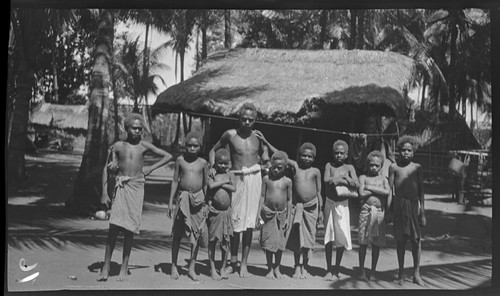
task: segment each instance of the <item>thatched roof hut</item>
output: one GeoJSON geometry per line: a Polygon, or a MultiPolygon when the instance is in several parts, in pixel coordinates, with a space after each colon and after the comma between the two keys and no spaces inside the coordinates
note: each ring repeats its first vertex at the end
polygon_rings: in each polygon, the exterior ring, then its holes
{"type": "Polygon", "coordinates": [[[62,105],[46,103],[40,103],[31,114],[30,121],[32,124],[63,129],[87,130],[88,126],[88,107],[85,105],[62,105]]]}
{"type": "Polygon", "coordinates": [[[188,111],[227,116],[235,116],[243,102],[252,101],[259,111],[259,120],[268,121],[275,121],[293,124],[306,124],[312,118],[320,116],[325,107],[337,107],[342,104],[347,105],[369,104],[379,107],[379,113],[396,117],[404,116],[406,112],[406,91],[412,83],[416,69],[413,59],[396,53],[388,52],[357,50],[287,50],[250,48],[225,51],[212,54],[207,61],[191,78],[167,89],[159,95],[152,109],[154,114],[170,111],[188,111]]]}

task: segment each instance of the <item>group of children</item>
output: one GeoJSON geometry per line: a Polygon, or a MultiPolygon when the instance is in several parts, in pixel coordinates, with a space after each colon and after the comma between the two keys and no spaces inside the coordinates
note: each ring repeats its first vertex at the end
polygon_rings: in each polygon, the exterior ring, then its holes
{"type": "MultiPolygon", "coordinates": [[[[381,172],[385,159],[380,151],[372,151],[367,157],[367,172],[358,178],[354,166],[347,164],[348,146],[345,141],[338,140],[333,143],[333,161],[326,164],[323,179],[319,170],[312,166],[316,156],[316,147],[311,143],[305,143],[299,148],[297,161],[289,159],[287,154],[271,145],[259,131],[254,131],[255,136],[273,153],[269,165],[263,174],[261,192],[255,224],[260,231],[260,243],[265,253],[268,268],[267,279],[278,279],[282,277],[280,270],[282,254],[285,249],[293,250],[295,265],[294,278],[303,279],[309,277],[309,259],[316,242],[316,228],[323,221],[325,232],[324,239],[326,263],[326,280],[337,280],[340,275],[340,266],[344,250],[352,250],[350,222],[349,199],[358,198],[361,204],[358,235],[359,251],[360,279],[375,280],[375,272],[381,247],[385,245],[386,223],[392,221],[394,225],[394,236],[397,241],[397,255],[399,266],[398,282],[404,284],[404,255],[406,241],[410,239],[414,264],[413,282],[424,285],[419,272],[420,250],[420,226],[426,225],[422,181],[422,168],[411,160],[417,144],[412,137],[404,136],[397,141],[401,158],[390,165],[388,176],[384,176],[381,172]],[[366,276],[364,265],[367,247],[372,244],[372,266],[370,275],[366,276]],[[332,267],[332,255],[334,246],[336,250],[336,264],[332,267]],[[325,185],[325,199],[320,195],[325,185]],[[291,169],[291,174],[286,174],[287,168],[291,169]]],[[[176,280],[179,276],[177,261],[181,239],[185,236],[189,238],[191,249],[188,275],[193,281],[198,279],[195,269],[198,248],[208,246],[211,277],[216,280],[227,277],[232,270],[231,266],[226,266],[228,252],[233,234],[232,210],[234,205],[233,194],[237,189],[237,176],[252,173],[245,167],[241,170],[231,170],[231,153],[224,148],[216,149],[213,167],[199,155],[201,148],[201,134],[192,131],[185,138],[185,153],[176,159],[174,175],[171,188],[168,215],[173,220],[172,237],[173,235],[171,277],[176,280]],[[218,272],[215,262],[216,244],[220,245],[222,256],[222,266],[218,272]]]]}

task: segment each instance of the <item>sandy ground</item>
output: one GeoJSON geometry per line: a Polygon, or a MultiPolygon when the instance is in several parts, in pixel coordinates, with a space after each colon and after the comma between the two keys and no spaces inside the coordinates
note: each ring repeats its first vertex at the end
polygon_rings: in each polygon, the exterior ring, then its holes
{"type": "MultiPolygon", "coordinates": [[[[376,283],[357,280],[358,268],[357,219],[352,219],[353,250],[345,252],[342,262],[342,278],[335,282],[323,280],[325,265],[323,242],[323,228],[318,231],[317,244],[311,260],[311,278],[304,280],[293,280],[293,252],[287,251],[283,254],[282,268],[285,278],[280,280],[269,280],[265,278],[266,271],[265,256],[258,242],[258,230],[254,234],[248,269],[252,277],[243,279],[232,273],[227,280],[213,281],[209,275],[209,265],[206,248],[199,250],[197,269],[201,279],[195,283],[187,277],[187,260],[189,256],[189,247],[186,240],[182,241],[179,259],[181,277],[177,280],[170,279],[171,253],[171,221],[166,214],[169,192],[169,181],[173,174],[171,165],[156,170],[147,180],[141,234],[135,236],[130,262],[130,276],[127,282],[116,281],[121,262],[122,240],[120,235],[112,260],[111,276],[107,282],[97,282],[98,272],[103,261],[108,222],[72,216],[64,209],[64,202],[71,193],[82,155],[48,153],[35,156],[27,156],[27,164],[30,176],[24,186],[8,186],[7,223],[7,291],[90,290],[123,289],[127,290],[188,289],[400,289],[423,289],[411,282],[412,258],[408,246],[405,258],[406,281],[402,287],[394,282],[397,276],[397,262],[394,238],[389,234],[387,246],[381,250],[378,266],[379,279],[376,283]],[[22,271],[18,263],[22,257],[28,266],[37,263],[37,267],[30,271],[22,271]],[[38,271],[40,275],[33,281],[21,283],[17,281],[38,271]]],[[[466,289],[492,286],[492,208],[485,207],[468,209],[451,201],[449,194],[426,188],[427,225],[423,230],[421,273],[429,289],[466,289]]],[[[365,266],[368,270],[371,260],[371,249],[368,250],[365,266]]],[[[220,261],[220,250],[215,254],[220,261]]],[[[390,226],[387,233],[393,233],[390,226]]]]}

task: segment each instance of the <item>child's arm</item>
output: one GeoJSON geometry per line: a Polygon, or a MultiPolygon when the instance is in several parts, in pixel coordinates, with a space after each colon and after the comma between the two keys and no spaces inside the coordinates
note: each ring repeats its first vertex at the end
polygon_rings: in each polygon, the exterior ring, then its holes
{"type": "Polygon", "coordinates": [[[318,201],[318,218],[317,223],[319,224],[323,222],[323,200],[321,194],[322,187],[321,176],[321,171],[320,173],[319,169],[315,169],[315,171],[316,179],[315,177],[316,183],[316,194],[318,201]]]}
{"type": "Polygon", "coordinates": [[[365,186],[365,190],[368,190],[380,197],[384,197],[385,198],[389,196],[390,190],[384,185],[387,181],[385,177],[381,176],[379,176],[383,178],[383,186],[381,187],[371,186],[373,185],[367,185],[365,186]]]}
{"type": "Polygon", "coordinates": [[[167,213],[169,218],[173,218],[172,216],[174,212],[173,203],[174,198],[177,191],[179,178],[179,171],[180,169],[179,158],[178,158],[175,163],[175,167],[174,174],[171,185],[170,197],[169,202],[168,213],[167,213]]]}
{"type": "Polygon", "coordinates": [[[291,224],[291,220],[292,202],[292,197],[293,191],[292,182],[291,180],[287,178],[287,184],[288,182],[287,191],[287,216],[285,224],[283,227],[283,229],[287,229],[291,224]]]}
{"type": "Polygon", "coordinates": [[[287,164],[295,169],[295,172],[297,172],[299,168],[298,165],[299,164],[295,161],[291,159],[288,159],[288,160],[287,164]]]}
{"type": "Polygon", "coordinates": [[[417,165],[417,170],[418,186],[419,194],[420,206],[419,210],[420,224],[423,226],[427,225],[426,224],[425,209],[424,205],[425,199],[425,197],[423,189],[423,172],[422,168],[418,163],[417,165]]]}
{"type": "Polygon", "coordinates": [[[348,184],[347,180],[342,177],[337,177],[335,178],[331,176],[331,167],[330,163],[328,163],[325,165],[325,169],[324,182],[328,184],[328,185],[332,185],[333,184],[335,186],[341,185],[348,186],[348,184]]]}
{"type": "Polygon", "coordinates": [[[222,189],[223,188],[232,192],[234,192],[236,191],[235,182],[235,177],[233,173],[232,172],[228,172],[229,181],[226,181],[226,183],[222,185],[222,189]]]}
{"type": "Polygon", "coordinates": [[[113,147],[115,145],[112,145],[109,149],[108,155],[108,159],[105,166],[104,165],[102,176],[102,187],[101,200],[101,204],[102,204],[106,205],[109,209],[111,202],[111,200],[108,194],[107,185],[108,187],[108,168],[110,164],[112,164],[115,158],[113,147]]]}
{"type": "Polygon", "coordinates": [[[365,175],[361,175],[359,179],[360,185],[358,192],[359,190],[359,196],[364,203],[365,198],[366,199],[369,198],[372,194],[372,192],[366,188],[365,181],[366,181],[366,177],[365,175]]]}
{"type": "Polygon", "coordinates": [[[208,182],[209,166],[208,162],[203,161],[203,192],[206,197],[207,195],[207,188],[208,182]]]}
{"type": "Polygon", "coordinates": [[[171,154],[163,150],[148,142],[142,142],[142,144],[148,149],[145,151],[150,151],[156,154],[157,155],[162,156],[162,159],[152,165],[153,166],[143,168],[143,171],[142,169],[144,175],[147,176],[153,171],[169,162],[172,158],[171,154]]]}
{"type": "Polygon", "coordinates": [[[259,200],[259,204],[257,213],[256,224],[256,228],[259,224],[260,226],[261,214],[261,210],[265,200],[266,188],[266,181],[268,177],[267,176],[265,177],[264,178],[262,182],[261,195],[261,196],[259,200]]]}
{"type": "Polygon", "coordinates": [[[392,220],[393,214],[393,210],[392,212],[391,207],[393,199],[394,193],[395,195],[394,188],[394,168],[392,163],[389,168],[389,179],[387,182],[389,193],[387,200],[386,211],[386,222],[391,222],[392,220]]]}
{"type": "Polygon", "coordinates": [[[349,170],[349,175],[350,179],[348,179],[349,186],[357,188],[359,188],[360,184],[355,170],[354,166],[350,165],[348,166],[349,170]]]}

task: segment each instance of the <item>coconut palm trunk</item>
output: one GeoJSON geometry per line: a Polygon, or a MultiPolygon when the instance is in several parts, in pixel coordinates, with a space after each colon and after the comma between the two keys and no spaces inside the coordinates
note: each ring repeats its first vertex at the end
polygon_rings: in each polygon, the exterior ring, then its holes
{"type": "Polygon", "coordinates": [[[16,76],[16,95],[13,102],[10,132],[10,136],[7,159],[8,159],[8,171],[9,181],[21,181],[26,178],[25,155],[27,129],[29,117],[29,103],[33,95],[35,58],[37,51],[37,45],[41,36],[39,24],[37,22],[39,15],[45,13],[40,9],[27,9],[18,14],[19,11],[13,11],[12,15],[13,19],[12,22],[17,45],[16,46],[18,61],[18,66],[16,76]]]}
{"type": "Polygon", "coordinates": [[[109,127],[108,116],[112,116],[109,112],[109,108],[111,101],[109,97],[109,91],[111,84],[111,55],[113,51],[114,27],[114,16],[110,10],[103,9],[100,12],[95,50],[94,55],[94,62],[90,84],[89,112],[89,119],[85,147],[79,172],[75,182],[73,196],[67,201],[66,205],[80,212],[88,212],[98,206],[100,195],[100,174],[106,162],[108,145],[113,138],[110,133],[113,129],[109,127]]]}

